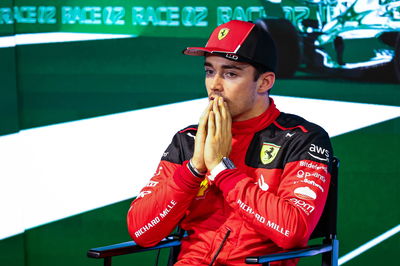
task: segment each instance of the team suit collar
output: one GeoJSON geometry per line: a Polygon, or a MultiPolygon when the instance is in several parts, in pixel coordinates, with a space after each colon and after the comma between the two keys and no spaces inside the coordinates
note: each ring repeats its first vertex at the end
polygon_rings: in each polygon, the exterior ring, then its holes
{"type": "Polygon", "coordinates": [[[269,106],[265,112],[258,116],[247,120],[234,122],[232,124],[232,134],[234,135],[249,134],[253,134],[265,128],[273,122],[279,116],[280,112],[276,107],[276,106],[272,98],[269,98],[270,103],[269,106]]]}

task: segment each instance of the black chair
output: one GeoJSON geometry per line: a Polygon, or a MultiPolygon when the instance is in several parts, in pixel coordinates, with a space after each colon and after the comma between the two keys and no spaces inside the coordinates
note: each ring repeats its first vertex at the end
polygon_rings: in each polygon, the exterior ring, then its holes
{"type": "Polygon", "coordinates": [[[130,241],[112,245],[96,248],[91,249],[87,252],[87,256],[91,258],[104,259],[104,266],[111,266],[112,262],[112,257],[116,256],[129,254],[147,251],[160,249],[165,248],[171,248],[168,265],[173,265],[177,256],[179,252],[178,252],[180,245],[180,236],[172,235],[165,238],[158,244],[152,247],[146,248],[141,247],[137,245],[134,241],[130,241]]]}
{"type": "MultiPolygon", "coordinates": [[[[289,250],[279,253],[255,257],[251,255],[245,259],[246,264],[260,264],[267,265],[271,262],[297,258],[314,256],[322,253],[322,266],[338,266],[338,257],[339,241],[336,237],[337,231],[337,209],[338,187],[338,174],[339,160],[334,157],[332,164],[332,169],[331,182],[325,207],[319,222],[318,223],[310,238],[311,239],[323,238],[322,243],[317,245],[308,246],[308,247],[289,250]]],[[[130,241],[113,245],[90,249],[86,255],[91,258],[104,258],[104,266],[111,266],[112,257],[122,255],[147,251],[164,248],[171,248],[168,265],[172,265],[176,259],[180,245],[180,239],[183,235],[181,231],[164,239],[158,245],[148,248],[143,248],[137,245],[134,241],[130,241]]]]}
{"type": "Polygon", "coordinates": [[[338,259],[339,241],[337,238],[337,222],[338,190],[338,170],[340,162],[338,158],[334,157],[332,162],[331,181],[325,207],[320,219],[310,238],[311,239],[323,238],[322,244],[314,245],[303,248],[299,248],[285,251],[285,252],[255,257],[246,257],[246,264],[260,264],[267,265],[271,262],[289,259],[314,256],[315,255],[322,254],[322,266],[338,266],[338,259]]]}

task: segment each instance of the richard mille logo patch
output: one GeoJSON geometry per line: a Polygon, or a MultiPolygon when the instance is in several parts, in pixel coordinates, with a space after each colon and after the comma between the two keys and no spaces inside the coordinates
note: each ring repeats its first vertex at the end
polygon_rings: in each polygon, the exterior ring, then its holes
{"type": "Polygon", "coordinates": [[[264,164],[268,164],[272,162],[276,157],[281,147],[281,146],[276,145],[276,144],[264,142],[260,153],[260,158],[262,163],[264,164]]]}

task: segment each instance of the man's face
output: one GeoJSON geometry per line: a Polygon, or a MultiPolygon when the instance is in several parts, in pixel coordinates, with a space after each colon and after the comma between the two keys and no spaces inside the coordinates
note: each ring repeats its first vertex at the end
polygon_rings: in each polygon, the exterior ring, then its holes
{"type": "Polygon", "coordinates": [[[205,83],[209,99],[213,99],[217,95],[222,96],[227,103],[232,117],[234,121],[239,121],[248,119],[256,116],[260,114],[257,104],[258,97],[257,88],[257,81],[254,82],[255,68],[249,64],[240,62],[231,61],[222,57],[210,55],[205,57],[205,83]]]}

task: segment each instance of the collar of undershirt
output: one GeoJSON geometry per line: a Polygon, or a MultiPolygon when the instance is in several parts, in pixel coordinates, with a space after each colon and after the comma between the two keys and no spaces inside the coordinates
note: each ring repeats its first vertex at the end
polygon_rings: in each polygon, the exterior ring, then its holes
{"type": "Polygon", "coordinates": [[[273,122],[279,116],[280,112],[276,107],[276,106],[272,98],[269,98],[270,102],[269,106],[265,112],[258,116],[247,120],[235,122],[232,123],[232,134],[234,135],[247,134],[253,134],[265,128],[273,122]]]}

